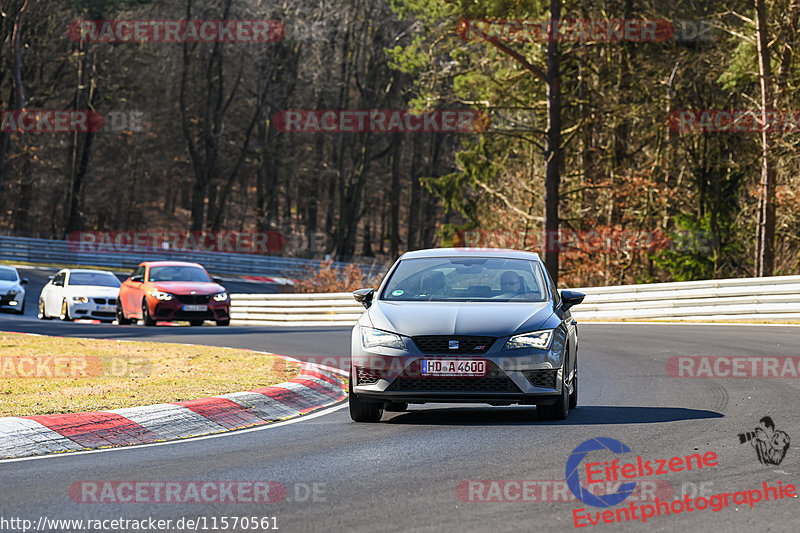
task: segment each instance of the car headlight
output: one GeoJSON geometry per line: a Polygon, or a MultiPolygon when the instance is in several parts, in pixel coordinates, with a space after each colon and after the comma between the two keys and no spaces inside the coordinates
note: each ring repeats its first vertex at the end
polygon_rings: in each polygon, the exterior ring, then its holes
{"type": "Polygon", "coordinates": [[[545,350],[549,348],[553,335],[553,330],[540,330],[542,331],[531,332],[513,336],[506,342],[505,349],[535,348],[545,350]]]}
{"type": "Polygon", "coordinates": [[[219,302],[225,301],[228,299],[228,295],[226,292],[223,292],[216,294],[213,296],[213,300],[219,302]]]}
{"type": "Polygon", "coordinates": [[[73,302],[83,304],[88,303],[89,300],[88,297],[82,296],[73,296],[72,299],[73,302]]]}
{"type": "Polygon", "coordinates": [[[406,348],[404,341],[400,336],[392,333],[376,329],[362,326],[361,331],[362,347],[367,348],[381,346],[405,350],[406,348]]]}
{"type": "Polygon", "coordinates": [[[154,289],[149,292],[150,295],[158,300],[165,301],[173,300],[174,296],[172,294],[162,291],[154,289]]]}

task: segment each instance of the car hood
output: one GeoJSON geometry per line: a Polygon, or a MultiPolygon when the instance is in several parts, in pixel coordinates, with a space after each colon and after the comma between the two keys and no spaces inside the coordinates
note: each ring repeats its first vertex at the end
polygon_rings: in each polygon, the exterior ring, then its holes
{"type": "Polygon", "coordinates": [[[98,286],[88,285],[77,285],[66,287],[64,292],[68,295],[76,296],[99,297],[116,297],[119,292],[119,287],[98,286]]]}
{"type": "Polygon", "coordinates": [[[150,286],[169,293],[181,295],[190,295],[193,291],[197,294],[203,295],[214,294],[225,291],[225,288],[216,283],[210,282],[149,282],[150,286]]]}
{"type": "Polygon", "coordinates": [[[471,302],[387,302],[378,300],[369,310],[369,318],[375,328],[398,333],[409,336],[422,335],[476,335],[497,337],[538,330],[553,312],[552,305],[548,302],[493,302],[489,303],[471,302]]]}

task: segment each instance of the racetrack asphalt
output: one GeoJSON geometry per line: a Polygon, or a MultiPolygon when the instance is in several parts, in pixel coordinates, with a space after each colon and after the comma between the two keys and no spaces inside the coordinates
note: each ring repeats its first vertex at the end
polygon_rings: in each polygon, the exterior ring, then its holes
{"type": "MultiPolygon", "coordinates": [[[[440,404],[413,406],[407,413],[386,413],[381,424],[352,423],[345,408],[293,423],[170,444],[0,463],[0,517],[79,519],[205,518],[209,527],[213,518],[240,516],[275,517],[280,531],[574,531],[573,510],[605,511],[559,497],[540,502],[542,493],[532,493],[536,501],[469,501],[470,493],[456,490],[474,480],[560,480],[562,490],[567,458],[575,447],[589,439],[608,436],[630,446],[631,454],[589,456],[601,461],[618,457],[625,461],[664,459],[714,451],[719,466],[649,477],[671,482],[673,498],[757,489],[766,483],[799,484],[800,456],[793,442],[780,465],[761,465],[751,444],[739,444],[738,434],[753,431],[765,414],[794,440],[800,438],[800,414],[797,409],[799,379],[762,378],[682,379],[670,377],[665,366],[671,356],[706,355],[763,357],[800,355],[800,327],[650,324],[580,324],[580,406],[563,422],[540,422],[533,407],[448,406],[440,404]],[[75,491],[82,481],[198,482],[213,481],[277,481],[287,488],[286,497],[275,503],[84,503],[75,491]]],[[[139,327],[45,322],[2,314],[0,330],[87,337],[191,343],[249,348],[309,358],[348,354],[348,328],[190,327],[139,327]]],[[[673,531],[716,528],[722,531],[786,531],[795,528],[798,499],[788,498],[724,508],[658,516],[649,520],[587,526],[608,531],[673,531]]],[[[492,483],[482,483],[472,494],[472,499],[491,496],[492,483]]],[[[501,499],[520,497],[513,484],[496,485],[511,488],[501,499]]]]}

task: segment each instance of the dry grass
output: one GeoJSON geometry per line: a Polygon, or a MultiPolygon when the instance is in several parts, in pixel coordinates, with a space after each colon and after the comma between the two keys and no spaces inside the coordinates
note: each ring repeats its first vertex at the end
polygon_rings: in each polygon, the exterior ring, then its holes
{"type": "Polygon", "coordinates": [[[18,416],[103,410],[186,400],[264,387],[293,379],[299,374],[299,366],[280,358],[256,353],[249,350],[157,343],[97,340],[37,336],[0,332],[0,416],[18,416]]]}

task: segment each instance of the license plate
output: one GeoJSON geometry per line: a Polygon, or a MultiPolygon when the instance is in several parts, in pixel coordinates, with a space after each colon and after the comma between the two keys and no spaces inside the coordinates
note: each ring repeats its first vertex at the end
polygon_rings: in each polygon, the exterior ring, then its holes
{"type": "Polygon", "coordinates": [[[207,305],[184,305],[183,308],[184,311],[207,311],[207,305]]]}
{"type": "Polygon", "coordinates": [[[488,368],[485,360],[467,360],[445,359],[432,359],[427,360],[422,360],[421,373],[424,376],[445,376],[468,377],[478,377],[486,375],[488,368]]]}
{"type": "Polygon", "coordinates": [[[98,305],[96,306],[96,310],[102,312],[113,312],[117,309],[113,306],[107,305],[98,305]]]}

